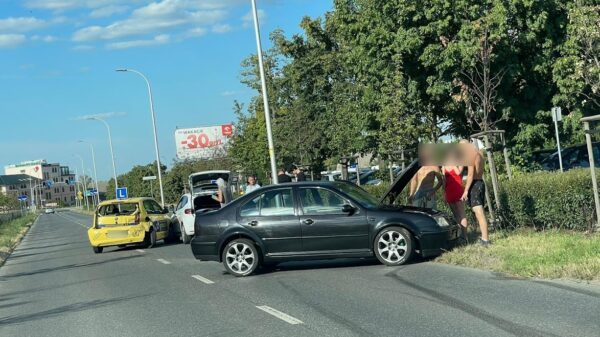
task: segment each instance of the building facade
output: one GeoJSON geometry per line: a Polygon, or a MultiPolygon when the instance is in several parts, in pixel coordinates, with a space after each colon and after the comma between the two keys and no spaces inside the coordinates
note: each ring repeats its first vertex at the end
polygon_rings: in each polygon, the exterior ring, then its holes
{"type": "MultiPolygon", "coordinates": [[[[20,175],[30,177],[37,183],[32,183],[35,194],[39,195],[38,199],[41,201],[41,206],[48,204],[66,205],[67,206],[75,205],[77,193],[77,188],[75,183],[75,174],[71,172],[68,166],[63,166],[58,163],[49,163],[45,160],[36,160],[32,161],[23,162],[19,164],[9,165],[5,167],[5,177],[20,175]]],[[[17,185],[12,184],[7,186],[0,187],[10,192],[11,188],[17,188],[17,185]]],[[[31,189],[28,182],[24,185],[18,183],[18,187],[24,186],[30,190],[26,195],[31,194],[31,189]]],[[[4,178],[4,179],[15,183],[15,179],[4,178]]],[[[20,191],[25,192],[22,188],[20,191]]]]}

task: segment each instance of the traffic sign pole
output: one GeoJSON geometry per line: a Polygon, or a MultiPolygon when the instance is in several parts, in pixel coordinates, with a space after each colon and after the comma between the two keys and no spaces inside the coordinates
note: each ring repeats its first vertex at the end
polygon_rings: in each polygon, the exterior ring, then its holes
{"type": "Polygon", "coordinates": [[[554,123],[555,127],[556,141],[557,144],[559,161],[560,171],[563,172],[563,167],[561,150],[560,143],[558,127],[558,121],[562,120],[561,108],[559,107],[553,107],[551,111],[552,111],[552,116],[554,123]]]}

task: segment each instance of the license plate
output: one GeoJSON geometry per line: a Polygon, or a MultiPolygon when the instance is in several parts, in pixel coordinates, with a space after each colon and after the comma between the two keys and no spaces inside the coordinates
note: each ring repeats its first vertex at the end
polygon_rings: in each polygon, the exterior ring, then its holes
{"type": "Polygon", "coordinates": [[[107,238],[112,239],[117,239],[124,238],[128,237],[128,231],[124,230],[121,230],[117,231],[109,231],[107,234],[107,238]]]}

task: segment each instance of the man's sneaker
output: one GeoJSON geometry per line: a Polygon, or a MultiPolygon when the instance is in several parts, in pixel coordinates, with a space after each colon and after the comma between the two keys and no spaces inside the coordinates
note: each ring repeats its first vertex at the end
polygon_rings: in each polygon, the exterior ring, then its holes
{"type": "Polygon", "coordinates": [[[492,243],[491,242],[490,240],[486,240],[480,239],[479,242],[482,246],[488,246],[492,243]]]}

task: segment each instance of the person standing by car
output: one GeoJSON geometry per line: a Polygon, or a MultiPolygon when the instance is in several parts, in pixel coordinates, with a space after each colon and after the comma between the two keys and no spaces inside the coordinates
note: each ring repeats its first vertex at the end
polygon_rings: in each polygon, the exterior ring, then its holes
{"type": "Polygon", "coordinates": [[[464,191],[462,183],[462,172],[465,166],[459,166],[451,165],[449,166],[443,166],[442,170],[444,175],[444,191],[445,199],[449,206],[457,223],[460,223],[461,235],[465,241],[467,238],[467,227],[468,225],[465,213],[464,203],[461,199],[463,195],[464,191]]]}
{"type": "Polygon", "coordinates": [[[443,179],[438,166],[422,166],[417,172],[411,180],[409,196],[409,202],[416,207],[429,208],[434,209],[436,206],[435,194],[442,185],[443,183],[443,179]],[[437,178],[437,183],[434,188],[434,183],[437,178]]]}
{"type": "Polygon", "coordinates": [[[294,165],[292,167],[292,172],[295,176],[296,182],[301,182],[306,181],[306,177],[302,170],[298,167],[298,166],[294,165]]]}
{"type": "Polygon", "coordinates": [[[291,177],[289,176],[284,168],[280,168],[278,174],[278,182],[281,183],[287,183],[292,182],[291,177]]]}
{"type": "Polygon", "coordinates": [[[467,158],[472,163],[468,168],[468,172],[466,186],[461,198],[462,201],[467,201],[473,212],[474,213],[479,225],[481,233],[480,243],[483,245],[489,245],[490,243],[488,233],[488,224],[484,209],[485,189],[485,184],[483,180],[484,166],[483,156],[480,151],[477,150],[473,144],[465,143],[465,151],[467,158]]]}
{"type": "Polygon", "coordinates": [[[220,203],[221,208],[226,204],[230,202],[231,201],[229,197],[230,195],[227,191],[227,184],[226,184],[224,179],[223,178],[219,178],[216,180],[217,190],[216,196],[213,196],[214,199],[220,203]]]}
{"type": "Polygon", "coordinates": [[[244,193],[249,193],[261,187],[257,182],[256,177],[253,175],[251,175],[247,177],[247,182],[244,193]]]}

